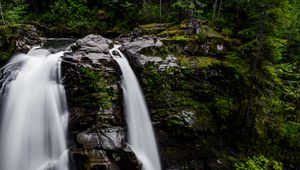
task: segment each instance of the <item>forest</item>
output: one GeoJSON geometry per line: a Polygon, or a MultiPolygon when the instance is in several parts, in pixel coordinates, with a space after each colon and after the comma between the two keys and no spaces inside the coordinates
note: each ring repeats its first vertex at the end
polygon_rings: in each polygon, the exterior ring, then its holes
{"type": "MultiPolygon", "coordinates": [[[[157,138],[161,157],[162,169],[176,170],[205,169],[267,170],[300,169],[300,1],[296,0],[158,0],[0,0],[0,63],[2,67],[18,50],[16,45],[20,37],[27,37],[33,29],[41,37],[82,38],[90,34],[97,34],[120,43],[122,38],[130,38],[134,41],[139,38],[152,37],[161,41],[164,46],[145,48],[136,53],[140,56],[158,57],[167,62],[170,55],[175,57],[176,66],[164,69],[152,62],[142,65],[137,64],[134,59],[128,58],[141,84],[157,138]]],[[[78,82],[80,92],[72,92],[65,85],[71,114],[78,106],[87,112],[100,108],[113,108],[121,103],[115,102],[116,93],[102,89],[118,79],[113,76],[108,78],[105,70],[92,67],[79,68],[81,78],[78,82]]],[[[88,126],[88,120],[83,117],[77,120],[82,123],[71,125],[70,131],[76,133],[83,130],[91,132],[101,129],[103,125],[88,126]]],[[[66,79],[66,84],[74,81],[66,79]]],[[[106,118],[98,116],[99,121],[106,118]]]]}

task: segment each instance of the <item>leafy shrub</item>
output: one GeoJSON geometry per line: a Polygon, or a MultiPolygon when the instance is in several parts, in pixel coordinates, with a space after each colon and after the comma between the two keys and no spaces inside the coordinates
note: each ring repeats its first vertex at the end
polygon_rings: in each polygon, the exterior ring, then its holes
{"type": "Polygon", "coordinates": [[[16,0],[11,3],[8,4],[4,9],[4,18],[6,22],[14,24],[17,23],[23,22],[25,19],[24,15],[25,16],[28,5],[23,1],[25,0],[16,0]]]}
{"type": "Polygon", "coordinates": [[[52,12],[47,12],[42,15],[41,20],[43,22],[52,25],[58,26],[62,28],[66,28],[70,31],[74,31],[78,30],[85,31],[89,31],[96,27],[97,22],[97,18],[96,11],[88,8],[84,1],[80,0],[76,1],[71,0],[68,0],[64,1],[56,1],[52,6],[52,12]]]}
{"type": "Polygon", "coordinates": [[[189,12],[189,17],[196,18],[200,18],[201,20],[202,16],[202,12],[203,13],[202,9],[200,9],[198,8],[196,3],[192,1],[188,0],[178,0],[176,1],[172,4],[173,8],[174,8],[186,11],[188,14],[189,12]]]}
{"type": "Polygon", "coordinates": [[[159,20],[159,5],[154,4],[150,4],[144,3],[142,9],[141,8],[138,14],[139,18],[139,19],[141,23],[145,23],[158,22],[159,20]]]}

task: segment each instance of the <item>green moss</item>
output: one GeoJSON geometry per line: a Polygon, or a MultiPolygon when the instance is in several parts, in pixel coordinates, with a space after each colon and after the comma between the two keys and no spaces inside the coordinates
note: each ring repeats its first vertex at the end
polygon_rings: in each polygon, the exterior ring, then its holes
{"type": "Polygon", "coordinates": [[[216,64],[220,64],[221,62],[221,61],[214,58],[206,57],[197,57],[196,60],[197,63],[200,68],[203,68],[211,66],[216,64]]]}
{"type": "Polygon", "coordinates": [[[190,67],[199,68],[207,68],[214,65],[221,65],[222,63],[223,62],[215,58],[209,57],[189,57],[181,55],[179,56],[178,57],[180,66],[185,67],[187,67],[192,68],[190,67]]]}
{"type": "Polygon", "coordinates": [[[195,40],[195,36],[185,35],[174,35],[176,36],[172,36],[168,38],[168,40],[177,41],[183,41],[181,42],[191,41],[195,40]]]}
{"type": "Polygon", "coordinates": [[[200,30],[200,32],[205,35],[207,36],[205,37],[212,38],[224,38],[224,36],[220,33],[219,33],[212,28],[208,26],[204,25],[200,27],[201,32],[200,30]]]}
{"type": "Polygon", "coordinates": [[[179,28],[182,29],[187,29],[188,28],[189,20],[185,20],[183,21],[179,24],[179,28]]]}
{"type": "Polygon", "coordinates": [[[223,28],[221,34],[225,35],[226,36],[232,36],[233,34],[232,30],[228,28],[223,28]]]}
{"type": "Polygon", "coordinates": [[[147,34],[157,34],[169,28],[171,24],[169,23],[153,23],[149,24],[143,25],[138,26],[138,28],[142,33],[147,34]]]}
{"type": "Polygon", "coordinates": [[[114,89],[110,87],[111,85],[116,84],[117,80],[117,76],[116,76],[109,74],[109,75],[102,70],[96,70],[88,68],[81,68],[80,71],[82,76],[80,82],[80,83],[83,88],[84,93],[83,91],[84,96],[80,97],[79,99],[84,107],[101,107],[101,109],[105,110],[109,109],[113,106],[116,101],[118,94],[114,89]]]}
{"type": "Polygon", "coordinates": [[[223,120],[224,120],[228,119],[230,115],[232,112],[231,107],[233,103],[232,104],[233,100],[232,99],[227,97],[227,98],[223,96],[219,96],[215,97],[215,102],[214,102],[215,104],[214,105],[216,108],[218,116],[219,117],[223,120]]]}
{"type": "Polygon", "coordinates": [[[195,116],[197,119],[193,127],[195,129],[199,131],[210,132],[208,131],[213,132],[215,129],[215,125],[213,119],[213,115],[210,110],[210,107],[212,107],[208,104],[200,103],[202,104],[198,104],[198,108],[195,116]]]}
{"type": "Polygon", "coordinates": [[[172,26],[174,27],[171,27],[158,34],[158,36],[164,37],[168,36],[172,36],[185,35],[185,32],[182,30],[177,26],[172,26]]]}
{"type": "Polygon", "coordinates": [[[139,52],[144,55],[149,56],[157,56],[163,58],[161,59],[166,59],[166,57],[172,54],[169,50],[168,47],[164,46],[160,46],[162,47],[150,47],[144,48],[140,51],[139,52]]]}
{"type": "Polygon", "coordinates": [[[184,129],[181,128],[189,128],[191,127],[188,127],[185,123],[185,121],[179,116],[175,115],[173,116],[166,120],[168,121],[166,122],[169,129],[169,132],[170,130],[173,134],[174,135],[180,135],[182,132],[184,135],[184,129]],[[181,132],[180,128],[181,129],[183,130],[181,132]]]}
{"type": "Polygon", "coordinates": [[[196,39],[201,43],[203,43],[210,46],[210,51],[212,51],[216,53],[220,53],[224,55],[226,55],[225,51],[226,52],[231,51],[236,51],[237,46],[241,43],[240,40],[236,39],[233,38],[229,36],[231,34],[230,30],[226,29],[225,29],[220,33],[216,31],[210,26],[206,25],[202,25],[200,29],[200,32],[196,35],[196,39]],[[226,48],[222,51],[219,51],[216,47],[221,44],[226,48]]]}
{"type": "Polygon", "coordinates": [[[235,164],[236,170],[282,170],[283,168],[282,163],[278,162],[274,160],[269,159],[264,156],[255,156],[251,158],[247,158],[249,159],[245,161],[247,162],[241,162],[235,164]]]}
{"type": "Polygon", "coordinates": [[[225,55],[225,61],[224,59],[223,64],[227,66],[228,67],[232,68],[235,72],[243,76],[243,78],[244,76],[245,78],[248,73],[250,68],[249,69],[249,64],[244,60],[240,58],[238,54],[235,52],[230,52],[232,53],[227,53],[226,57],[225,55]]]}
{"type": "Polygon", "coordinates": [[[181,55],[177,57],[179,61],[179,63],[181,67],[190,67],[191,66],[191,62],[189,58],[185,56],[181,55]]]}
{"type": "Polygon", "coordinates": [[[143,32],[143,30],[148,31],[157,31],[166,29],[170,24],[168,23],[150,23],[152,24],[140,25],[139,27],[143,32]]]}

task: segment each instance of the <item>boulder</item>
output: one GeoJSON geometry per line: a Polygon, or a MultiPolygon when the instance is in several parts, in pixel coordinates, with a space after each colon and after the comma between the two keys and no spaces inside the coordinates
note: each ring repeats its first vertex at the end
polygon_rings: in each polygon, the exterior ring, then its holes
{"type": "Polygon", "coordinates": [[[95,68],[99,68],[102,66],[108,67],[111,66],[116,66],[114,61],[112,57],[109,54],[109,47],[112,46],[112,41],[103,37],[99,35],[94,35],[92,34],[87,36],[82,39],[77,40],[77,41],[68,48],[72,50],[72,53],[65,55],[64,60],[67,61],[74,63],[77,63],[82,66],[86,67],[95,68]]]}
{"type": "Polygon", "coordinates": [[[129,62],[136,68],[144,68],[146,64],[151,64],[158,65],[160,71],[164,71],[167,68],[174,67],[178,67],[177,62],[177,58],[172,55],[169,54],[165,57],[158,53],[157,54],[153,54],[153,52],[158,51],[159,51],[165,47],[158,37],[144,36],[143,37],[139,37],[131,40],[129,42],[127,39],[123,39],[122,47],[119,49],[129,58],[129,62]]]}
{"type": "Polygon", "coordinates": [[[31,25],[22,25],[14,27],[13,28],[13,32],[16,37],[16,53],[26,53],[33,47],[41,44],[42,42],[40,35],[35,27],[31,25]]]}

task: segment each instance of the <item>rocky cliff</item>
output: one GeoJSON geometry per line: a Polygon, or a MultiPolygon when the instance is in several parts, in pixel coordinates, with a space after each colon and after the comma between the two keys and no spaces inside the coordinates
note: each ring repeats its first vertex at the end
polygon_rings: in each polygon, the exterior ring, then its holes
{"type": "Polygon", "coordinates": [[[68,53],[63,57],[62,68],[65,79],[64,83],[66,90],[69,109],[70,112],[68,137],[71,157],[71,161],[72,169],[84,170],[95,169],[104,169],[108,170],[125,169],[139,169],[140,165],[135,156],[126,144],[126,128],[124,120],[122,101],[122,95],[121,90],[118,84],[120,80],[120,72],[117,65],[109,54],[109,48],[112,44],[111,40],[102,37],[98,35],[90,35],[77,41],[71,46],[72,52],[68,53]]]}
{"type": "Polygon", "coordinates": [[[217,159],[220,153],[219,148],[226,143],[218,131],[224,125],[217,122],[224,122],[232,117],[230,104],[236,101],[231,97],[239,96],[242,91],[241,86],[230,87],[230,84],[241,84],[240,76],[234,67],[217,59],[209,57],[201,57],[197,59],[172,52],[171,46],[164,45],[163,41],[156,37],[145,36],[136,38],[120,38],[114,41],[102,37],[98,35],[89,35],[70,46],[72,52],[66,54],[63,58],[63,71],[65,78],[65,85],[70,113],[69,138],[73,165],[80,169],[91,169],[99,167],[106,169],[138,169],[140,165],[126,143],[126,126],[124,119],[121,90],[119,84],[121,73],[117,65],[108,52],[114,43],[122,44],[121,49],[128,58],[143,88],[158,139],[162,162],[164,169],[204,169],[222,166],[222,160],[217,159]]]}

